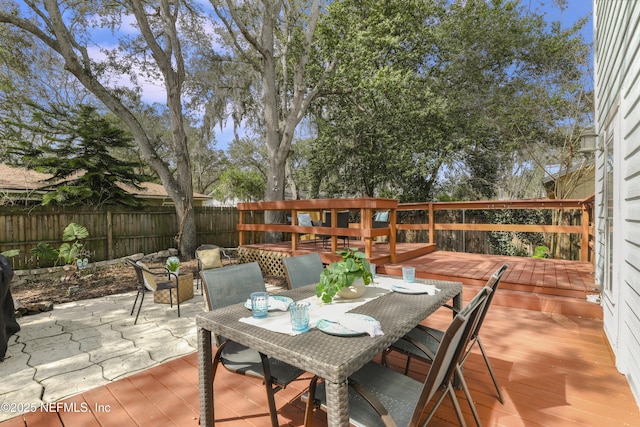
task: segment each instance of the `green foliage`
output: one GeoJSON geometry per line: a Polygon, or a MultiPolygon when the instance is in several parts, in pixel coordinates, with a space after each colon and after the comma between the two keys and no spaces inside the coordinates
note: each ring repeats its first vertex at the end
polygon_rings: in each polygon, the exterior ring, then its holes
{"type": "Polygon", "coordinates": [[[61,260],[68,265],[74,263],[76,259],[83,250],[86,245],[81,240],[86,239],[89,235],[88,230],[84,226],[74,223],[69,223],[63,231],[63,242],[57,250],[47,243],[39,242],[36,247],[31,249],[31,253],[39,259],[51,261],[56,261],[61,260]]]}
{"type": "Polygon", "coordinates": [[[39,259],[51,261],[56,261],[59,257],[59,252],[47,243],[39,242],[36,247],[31,249],[31,254],[35,256],[39,259]]]}
{"type": "Polygon", "coordinates": [[[540,246],[536,246],[533,256],[533,258],[548,258],[549,254],[549,249],[548,247],[543,245],[538,245],[540,246]]]}
{"type": "Polygon", "coordinates": [[[180,260],[176,257],[170,257],[169,259],[168,257],[166,264],[166,268],[171,272],[176,272],[178,269],[180,265],[180,260]]]}
{"type": "Polygon", "coordinates": [[[85,239],[89,236],[88,230],[84,226],[73,223],[71,223],[63,230],[63,239],[64,243],[59,247],[59,256],[66,264],[70,264],[74,262],[78,255],[84,249],[84,243],[80,240],[85,239]],[[68,243],[72,241],[74,243],[68,243]]]}
{"type": "Polygon", "coordinates": [[[334,2],[328,8],[329,14],[322,24],[321,33],[325,49],[336,49],[340,62],[335,74],[327,83],[328,91],[334,95],[324,99],[316,111],[318,138],[309,160],[311,195],[324,194],[328,196],[351,195],[377,196],[386,190],[386,195],[406,201],[410,193],[427,193],[436,177],[432,172],[438,170],[443,161],[441,144],[448,144],[441,136],[451,134],[444,113],[447,109],[445,100],[431,89],[428,63],[432,62],[437,52],[432,40],[432,25],[425,24],[443,12],[436,2],[409,2],[396,0],[387,2],[369,1],[354,1],[334,2]]]}
{"type": "Polygon", "coordinates": [[[138,206],[140,202],[121,186],[137,189],[141,189],[139,184],[144,177],[133,172],[139,163],[120,160],[114,157],[111,153],[118,149],[131,149],[131,136],[106,118],[99,115],[94,107],[83,105],[71,109],[58,105],[52,105],[47,109],[33,105],[32,123],[28,124],[13,122],[8,125],[25,128],[31,133],[40,137],[44,143],[35,145],[31,140],[21,139],[16,141],[12,150],[14,155],[19,155],[23,166],[52,175],[43,189],[47,191],[42,200],[43,205],[53,204],[65,206],[115,204],[138,206]]]}
{"type": "MultiPolygon", "coordinates": [[[[491,254],[500,255],[530,257],[534,247],[545,245],[543,233],[519,232],[489,232],[489,242],[491,254]]],[[[508,210],[490,211],[487,215],[486,223],[499,224],[528,224],[532,225],[549,224],[551,220],[549,211],[539,210],[517,209],[515,210],[508,210]]]]}
{"type": "Polygon", "coordinates": [[[341,58],[336,74],[327,81],[327,92],[332,93],[315,109],[318,137],[309,160],[308,192],[312,196],[323,194],[329,196],[384,195],[406,201],[433,200],[447,173],[458,187],[450,194],[464,200],[494,198],[499,187],[515,174],[513,163],[516,156],[526,157],[529,149],[542,141],[549,143],[570,126],[580,128],[588,118],[593,95],[584,88],[589,47],[578,34],[587,21],[580,18],[572,28],[562,30],[519,2],[472,0],[457,2],[420,0],[413,2],[404,1],[346,0],[331,3],[320,30],[322,49],[341,58]]]}
{"type": "Polygon", "coordinates": [[[2,255],[8,258],[10,258],[18,255],[20,251],[19,249],[10,249],[12,250],[5,251],[0,253],[2,255]]]}
{"type": "Polygon", "coordinates": [[[372,282],[372,275],[370,269],[370,265],[364,254],[357,249],[352,248],[344,251],[338,251],[337,254],[341,255],[342,260],[332,263],[324,269],[321,274],[319,283],[316,287],[316,296],[322,297],[322,301],[326,303],[331,302],[333,298],[342,288],[351,286],[356,278],[362,277],[366,286],[372,282]]]}
{"type": "Polygon", "coordinates": [[[224,171],[217,186],[213,189],[212,196],[219,200],[226,200],[236,198],[242,201],[260,200],[264,197],[266,184],[264,176],[254,170],[241,169],[236,167],[231,167],[224,171]]]}

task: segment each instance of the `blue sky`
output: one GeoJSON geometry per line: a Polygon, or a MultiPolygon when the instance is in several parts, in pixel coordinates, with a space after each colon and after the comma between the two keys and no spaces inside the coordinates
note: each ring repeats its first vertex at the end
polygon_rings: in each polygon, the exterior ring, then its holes
{"type": "MultiPolygon", "coordinates": [[[[591,43],[593,39],[593,29],[592,8],[593,4],[592,0],[567,0],[567,7],[563,12],[549,0],[529,0],[530,8],[536,5],[545,12],[549,21],[560,21],[565,29],[569,27],[579,19],[585,16],[589,15],[589,21],[582,32],[585,41],[591,43]]],[[[526,0],[523,0],[523,4],[526,4],[526,0]]]]}

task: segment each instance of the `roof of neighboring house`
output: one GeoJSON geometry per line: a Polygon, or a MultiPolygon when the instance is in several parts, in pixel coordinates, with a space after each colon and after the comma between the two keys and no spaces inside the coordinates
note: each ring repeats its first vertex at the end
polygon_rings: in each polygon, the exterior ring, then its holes
{"type": "Polygon", "coordinates": [[[546,173],[542,180],[544,184],[548,183],[557,179],[585,168],[586,167],[593,166],[594,162],[593,160],[590,160],[586,162],[582,162],[572,165],[567,172],[565,165],[548,165],[546,168],[546,173]]]}
{"type": "MultiPolygon", "coordinates": [[[[14,167],[4,164],[0,164],[0,192],[11,193],[15,193],[36,192],[46,185],[42,182],[52,176],[51,175],[20,167],[14,167]]],[[[139,185],[145,189],[139,190],[129,186],[121,185],[123,189],[137,197],[149,199],[165,199],[169,197],[168,194],[162,185],[149,182],[144,182],[139,185]]],[[[194,200],[210,200],[209,196],[194,192],[194,200]]]]}
{"type": "Polygon", "coordinates": [[[24,168],[16,167],[12,167],[5,164],[0,164],[0,191],[23,192],[37,190],[43,186],[42,181],[52,176],[24,168]]]}

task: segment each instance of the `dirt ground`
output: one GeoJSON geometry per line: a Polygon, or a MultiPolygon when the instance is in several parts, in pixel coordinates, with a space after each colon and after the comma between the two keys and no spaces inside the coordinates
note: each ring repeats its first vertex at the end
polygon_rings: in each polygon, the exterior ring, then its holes
{"type": "MultiPolygon", "coordinates": [[[[28,304],[50,302],[56,304],[128,292],[136,290],[136,280],[134,268],[126,265],[115,265],[95,270],[89,268],[81,272],[67,281],[61,281],[59,277],[27,283],[12,287],[11,291],[14,301],[19,301],[23,304],[28,304]],[[68,288],[77,286],[77,290],[71,293],[68,288]]],[[[192,273],[197,277],[197,260],[180,262],[180,273],[192,273]]],[[[265,276],[265,282],[284,286],[284,278],[273,276],[265,276]]],[[[149,263],[150,267],[163,267],[162,263],[149,263]]]]}

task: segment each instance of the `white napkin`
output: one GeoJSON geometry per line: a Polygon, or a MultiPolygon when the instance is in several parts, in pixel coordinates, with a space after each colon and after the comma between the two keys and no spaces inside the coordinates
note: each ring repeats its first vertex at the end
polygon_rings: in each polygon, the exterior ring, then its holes
{"type": "Polygon", "coordinates": [[[286,302],[272,297],[269,297],[269,310],[273,310],[288,311],[290,305],[286,302]]]}
{"type": "MultiPolygon", "coordinates": [[[[284,301],[271,297],[269,297],[268,306],[268,310],[273,311],[273,310],[288,311],[289,307],[287,303],[284,301]]],[[[251,299],[247,299],[247,306],[251,307],[251,299]]]]}
{"type": "Polygon", "coordinates": [[[366,333],[372,337],[377,336],[384,335],[379,321],[372,321],[361,318],[354,316],[341,316],[337,321],[344,327],[357,332],[366,333]]]}
{"type": "Polygon", "coordinates": [[[431,295],[435,295],[438,290],[434,285],[425,284],[419,283],[412,283],[402,282],[404,283],[393,285],[399,289],[405,289],[408,291],[418,293],[423,293],[431,295]]]}

